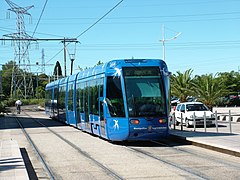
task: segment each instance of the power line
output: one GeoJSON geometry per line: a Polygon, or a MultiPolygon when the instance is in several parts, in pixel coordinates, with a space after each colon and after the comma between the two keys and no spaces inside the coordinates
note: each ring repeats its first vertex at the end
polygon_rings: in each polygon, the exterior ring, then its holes
{"type": "Polygon", "coordinates": [[[39,18],[34,30],[32,36],[33,37],[37,29],[40,22],[42,16],[47,4],[48,0],[46,0],[42,10],[39,18]]]}
{"type": "MultiPolygon", "coordinates": [[[[126,17],[122,17],[104,18],[107,19],[111,20],[126,19],[147,19],[164,18],[177,18],[182,17],[180,18],[187,17],[193,17],[200,16],[198,17],[209,16],[230,15],[233,15],[240,14],[240,12],[236,11],[237,12],[231,12],[217,13],[213,13],[195,14],[182,14],[174,15],[156,16],[138,16],[126,17]]],[[[229,20],[240,19],[240,17],[225,17],[223,18],[213,18],[195,19],[190,19],[172,20],[164,20],[164,21],[161,19],[161,23],[163,22],[185,22],[204,21],[210,21],[225,20],[229,20]]],[[[110,22],[112,23],[105,22],[104,24],[130,24],[136,23],[134,24],[141,23],[160,23],[160,21],[132,21],[130,22],[110,22]]],[[[63,20],[76,20],[93,19],[97,19],[95,18],[61,18],[62,21],[63,20]]],[[[63,37],[63,36],[51,34],[36,32],[36,27],[35,30],[33,33],[34,35],[34,33],[53,36],[59,37],[63,37]]],[[[3,31],[8,30],[8,29],[11,30],[13,29],[2,27],[0,27],[3,31]]],[[[52,18],[54,19],[47,19],[50,20],[60,20],[61,19],[56,18],[52,18]]],[[[90,24],[88,23],[81,23],[84,24],[90,24]]],[[[75,24],[73,22],[69,24],[75,24]]],[[[47,23],[43,23],[41,24],[45,24],[47,23]]],[[[40,21],[39,19],[38,23],[40,21]]],[[[53,23],[56,24],[58,23],[53,23]]],[[[61,25],[63,24],[62,22],[61,25]]]]}
{"type": "Polygon", "coordinates": [[[101,17],[94,23],[90,26],[84,31],[75,38],[78,38],[84,34],[88,31],[93,27],[104,18],[111,12],[120,5],[123,1],[124,0],[119,1],[113,8],[112,8],[106,13],[101,17]]]}
{"type": "Polygon", "coordinates": [[[31,38],[25,37],[27,38],[0,38],[0,40],[7,41],[17,40],[18,41],[63,41],[65,39],[70,41],[74,41],[78,39],[74,38],[31,38]]]}
{"type": "MultiPolygon", "coordinates": [[[[233,41],[203,41],[189,42],[173,43],[169,43],[169,46],[174,47],[183,47],[187,46],[191,47],[196,46],[219,46],[226,45],[230,46],[235,45],[240,45],[240,40],[235,40],[233,41]]],[[[159,43],[125,43],[121,44],[115,43],[116,44],[110,43],[112,44],[82,44],[81,47],[84,48],[106,48],[111,47],[115,48],[115,47],[119,48],[124,47],[129,48],[134,47],[138,48],[151,47],[158,47],[160,46],[159,43]]]]}
{"type": "MultiPolygon", "coordinates": [[[[194,22],[198,22],[219,21],[234,20],[238,20],[240,19],[240,15],[239,17],[230,17],[208,18],[190,19],[174,19],[170,20],[166,19],[158,19],[154,20],[152,19],[151,21],[147,20],[144,21],[142,18],[142,20],[134,21],[123,21],[107,22],[103,22],[100,24],[109,24],[113,25],[118,24],[116,25],[129,24],[151,24],[168,23],[175,23],[173,22],[182,23],[194,22]]],[[[63,25],[76,25],[76,22],[62,22],[60,23],[48,23],[52,25],[54,25],[52,24],[58,25],[58,24],[62,26],[63,25]]],[[[82,26],[84,24],[89,24],[91,23],[85,22],[86,23],[81,22],[82,26]]],[[[41,23],[44,24],[48,24],[46,23],[41,23]]],[[[177,15],[176,18],[178,18],[177,15]]],[[[59,35],[54,35],[57,36],[59,35]]]]}
{"type": "MultiPolygon", "coordinates": [[[[161,3],[151,3],[149,2],[151,1],[147,1],[147,4],[141,5],[134,3],[134,5],[127,5],[123,7],[130,7],[128,8],[134,7],[132,8],[145,7],[143,8],[150,7],[160,7],[162,8],[164,6],[179,6],[192,5],[207,4],[220,3],[239,2],[239,0],[227,0],[229,1],[223,0],[207,0],[205,1],[191,1],[183,2],[181,1],[173,3],[169,3],[166,1],[168,3],[162,3],[164,1],[157,1],[161,3]]],[[[54,7],[49,7],[52,8],[56,8],[61,9],[59,8],[67,9],[65,8],[76,9],[87,9],[87,8],[91,9],[96,8],[94,9],[104,8],[107,6],[59,6],[55,5],[54,7]]]]}
{"type": "MultiPolygon", "coordinates": [[[[61,35],[59,35],[51,34],[47,33],[35,32],[35,34],[46,35],[48,36],[61,37],[61,38],[65,36],[61,35]]],[[[11,31],[16,29],[10,28],[0,27],[0,30],[2,31],[9,32],[13,32],[11,31]]],[[[33,33],[33,31],[25,31],[28,33],[33,33]]]]}
{"type": "MultiPolygon", "coordinates": [[[[114,7],[113,7],[101,17],[95,22],[85,30],[76,37],[77,38],[79,38],[80,37],[92,28],[104,18],[111,12],[120,5],[123,1],[124,0],[119,1],[114,7]]],[[[59,51],[49,60],[48,60],[47,64],[48,63],[53,59],[59,54],[63,51],[64,48],[63,48],[59,51]]],[[[65,45],[68,46],[68,45],[69,44],[65,45]]]]}
{"type": "MultiPolygon", "coordinates": [[[[240,12],[238,11],[234,12],[226,12],[214,13],[210,13],[192,14],[184,14],[170,15],[152,16],[134,16],[118,17],[114,17],[104,18],[107,19],[111,20],[120,19],[145,19],[162,18],[166,18],[183,17],[187,17],[206,16],[210,16],[229,15],[233,15],[240,14],[240,12]]],[[[66,20],[90,20],[95,19],[97,18],[85,17],[87,18],[81,17],[71,17],[67,18],[49,18],[46,20],[43,21],[47,21],[66,20]]]]}

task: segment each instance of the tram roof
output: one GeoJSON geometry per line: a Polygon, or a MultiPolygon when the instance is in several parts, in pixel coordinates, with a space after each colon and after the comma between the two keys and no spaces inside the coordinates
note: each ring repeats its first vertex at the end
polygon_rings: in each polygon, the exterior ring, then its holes
{"type": "Polygon", "coordinates": [[[162,66],[166,66],[165,62],[163,60],[157,59],[120,59],[116,60],[112,60],[103,64],[88,69],[83,71],[77,72],[77,73],[72,75],[58,80],[50,83],[45,88],[50,87],[59,83],[62,84],[73,81],[77,79],[80,79],[87,78],[87,77],[99,75],[108,71],[108,69],[113,69],[118,66],[122,66],[131,64],[132,66],[136,66],[136,64],[140,64],[144,66],[146,63],[146,66],[150,64],[161,64],[162,66]]]}

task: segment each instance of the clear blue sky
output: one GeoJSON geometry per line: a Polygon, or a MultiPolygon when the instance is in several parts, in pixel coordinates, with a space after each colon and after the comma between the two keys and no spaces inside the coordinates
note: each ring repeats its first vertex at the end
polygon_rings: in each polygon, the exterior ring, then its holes
{"type": "MultiPolygon", "coordinates": [[[[94,66],[99,60],[106,62],[113,59],[132,58],[163,58],[162,43],[158,40],[162,40],[162,25],[165,25],[165,38],[170,39],[180,32],[182,33],[176,40],[166,41],[166,61],[171,72],[181,71],[182,72],[190,68],[194,69],[193,73],[197,75],[221,72],[229,72],[233,70],[237,72],[240,67],[240,0],[171,0],[166,1],[158,0],[123,0],[123,2],[102,20],[85,33],[78,38],[79,43],[76,50],[76,59],[74,63],[75,72],[77,72],[77,67],[89,67],[94,66]]],[[[121,0],[76,0],[72,1],[60,0],[49,0],[43,12],[45,0],[13,0],[13,2],[23,7],[34,5],[28,12],[32,14],[32,23],[29,23],[29,17],[25,15],[25,28],[28,34],[32,35],[42,11],[43,13],[34,35],[35,38],[73,38],[77,37],[93,24],[121,0]]],[[[42,61],[42,49],[44,49],[45,59],[45,63],[50,64],[54,64],[59,61],[63,69],[63,51],[56,55],[63,47],[62,43],[57,41],[51,42],[44,42],[40,41],[38,45],[32,44],[29,53],[31,64],[42,61]]],[[[6,18],[9,6],[4,0],[0,0],[0,36],[16,32],[16,15],[11,12],[10,19],[6,18]]],[[[3,64],[14,58],[14,50],[10,42],[0,43],[0,63],[3,64]]],[[[54,66],[46,66],[46,74],[53,72],[54,66]]],[[[70,44],[68,47],[70,53],[74,53],[74,44],[70,44]]],[[[68,57],[67,62],[67,72],[69,73],[70,65],[70,61],[68,57]]],[[[32,72],[37,71],[36,67],[32,67],[32,72]]]]}

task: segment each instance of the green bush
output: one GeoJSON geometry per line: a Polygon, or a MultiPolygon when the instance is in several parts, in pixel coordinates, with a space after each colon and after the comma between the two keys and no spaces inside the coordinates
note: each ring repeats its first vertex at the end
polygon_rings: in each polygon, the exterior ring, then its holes
{"type": "MultiPolygon", "coordinates": [[[[45,105],[44,106],[45,102],[45,99],[19,99],[22,101],[22,105],[38,105],[44,107],[45,105]]],[[[15,106],[15,103],[17,99],[13,99],[9,98],[8,100],[4,100],[3,103],[5,107],[10,107],[15,106]]]]}
{"type": "Polygon", "coordinates": [[[4,100],[6,106],[8,107],[15,106],[15,104],[16,100],[11,98],[10,98],[6,100],[4,100]]]}
{"type": "Polygon", "coordinates": [[[5,106],[4,101],[0,101],[0,113],[3,112],[5,112],[5,110],[6,104],[5,106]]]}

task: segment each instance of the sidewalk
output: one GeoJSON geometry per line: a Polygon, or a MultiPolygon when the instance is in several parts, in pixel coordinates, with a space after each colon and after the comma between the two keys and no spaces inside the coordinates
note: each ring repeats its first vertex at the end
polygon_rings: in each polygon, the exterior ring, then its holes
{"type": "Polygon", "coordinates": [[[21,154],[20,151],[17,141],[13,140],[2,140],[4,141],[0,141],[0,179],[22,179],[27,180],[29,179],[27,171],[21,154]]]}
{"type": "Polygon", "coordinates": [[[230,129],[229,124],[222,122],[224,123],[219,123],[218,132],[217,131],[215,127],[207,128],[205,133],[205,128],[197,128],[195,132],[193,128],[189,128],[183,127],[183,131],[181,131],[181,127],[176,125],[176,129],[170,129],[170,136],[176,139],[180,140],[184,140],[190,143],[191,144],[203,147],[217,151],[240,157],[240,123],[232,123],[232,133],[230,133],[230,129]]]}

